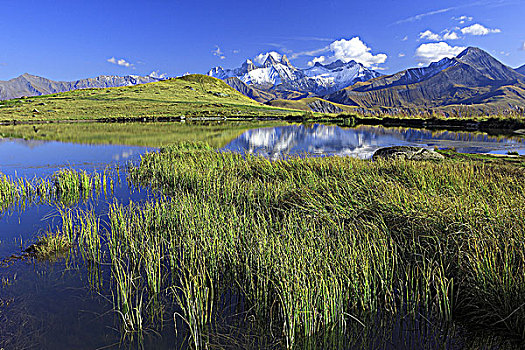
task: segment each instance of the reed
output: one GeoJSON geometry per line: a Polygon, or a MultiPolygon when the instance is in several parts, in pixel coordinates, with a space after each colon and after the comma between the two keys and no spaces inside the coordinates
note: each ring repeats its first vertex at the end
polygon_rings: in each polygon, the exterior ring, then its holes
{"type": "MultiPolygon", "coordinates": [[[[398,324],[418,325],[421,338],[405,340],[409,347],[420,341],[428,341],[427,347],[447,347],[449,330],[458,325],[478,336],[481,329],[513,340],[516,347],[524,341],[525,259],[525,169],[521,164],[488,163],[478,160],[446,160],[442,162],[380,161],[373,162],[341,157],[301,158],[273,161],[258,157],[217,152],[205,144],[184,143],[144,156],[139,166],[129,169],[129,178],[138,185],[149,186],[161,193],[154,200],[141,204],[112,204],[109,214],[109,225],[102,244],[86,239],[87,251],[108,250],[110,258],[102,261],[110,264],[115,308],[121,316],[125,331],[134,333],[163,322],[165,312],[184,322],[177,332],[186,330],[193,348],[206,348],[228,308],[240,309],[254,323],[246,331],[255,330],[286,348],[346,348],[348,344],[374,346],[377,327],[393,330],[398,324]],[[225,306],[224,299],[234,295],[230,304],[225,306]]],[[[81,227],[99,224],[77,221],[81,227]]]]}
{"type": "Polygon", "coordinates": [[[105,168],[102,174],[96,171],[89,173],[84,170],[64,169],[58,171],[49,177],[45,178],[36,178],[31,179],[23,178],[14,178],[0,173],[0,212],[6,211],[12,208],[18,207],[23,210],[26,206],[45,203],[71,206],[79,202],[85,202],[94,197],[99,196],[103,190],[104,194],[107,198],[108,189],[112,194],[114,185],[113,178],[117,170],[109,168],[105,168]],[[111,177],[111,182],[108,186],[107,177],[111,177]]]}

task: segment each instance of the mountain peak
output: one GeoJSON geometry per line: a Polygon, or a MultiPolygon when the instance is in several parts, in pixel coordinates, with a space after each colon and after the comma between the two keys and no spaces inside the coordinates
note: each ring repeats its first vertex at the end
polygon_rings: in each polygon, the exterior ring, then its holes
{"type": "Polygon", "coordinates": [[[275,58],[274,55],[270,54],[269,53],[266,59],[263,64],[264,67],[268,67],[273,66],[280,63],[280,59],[275,58]]]}
{"type": "Polygon", "coordinates": [[[502,63],[485,51],[476,47],[468,47],[457,56],[456,60],[464,64],[466,64],[475,69],[489,79],[503,81],[510,81],[522,78],[519,73],[502,63]]]}
{"type": "Polygon", "coordinates": [[[37,76],[30,74],[26,72],[27,73],[24,73],[17,78],[27,78],[25,79],[35,77],[37,76]]]}
{"type": "Polygon", "coordinates": [[[368,69],[359,65],[354,61],[346,62],[339,60],[326,65],[317,62],[314,66],[323,69],[311,69],[313,68],[302,69],[296,68],[285,55],[272,51],[273,52],[262,53],[253,58],[254,66],[248,70],[247,60],[240,68],[226,69],[224,73],[212,70],[207,74],[222,79],[226,79],[230,77],[236,77],[246,85],[254,85],[258,88],[267,90],[273,88],[284,91],[296,91],[305,92],[322,95],[348,86],[358,81],[364,81],[382,75],[377,72],[368,69]]]}
{"type": "Polygon", "coordinates": [[[467,47],[467,48],[463,50],[460,54],[455,57],[458,59],[460,59],[465,58],[471,56],[477,56],[475,57],[484,56],[490,56],[487,52],[477,47],[467,47]]]}
{"type": "Polygon", "coordinates": [[[281,59],[282,59],[282,55],[275,51],[269,51],[271,52],[262,53],[253,58],[252,61],[256,64],[260,66],[263,66],[265,62],[269,59],[280,63],[281,59]]]}
{"type": "Polygon", "coordinates": [[[291,63],[287,57],[286,55],[283,55],[281,59],[281,63],[291,68],[295,68],[291,63]]]}
{"type": "Polygon", "coordinates": [[[344,66],[346,64],[341,60],[339,59],[329,64],[323,66],[326,68],[329,69],[334,69],[339,68],[344,66]]]}

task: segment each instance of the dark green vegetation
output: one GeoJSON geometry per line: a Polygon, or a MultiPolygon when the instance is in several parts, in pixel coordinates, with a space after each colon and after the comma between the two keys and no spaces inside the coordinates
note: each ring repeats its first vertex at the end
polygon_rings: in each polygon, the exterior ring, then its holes
{"type": "Polygon", "coordinates": [[[0,125],[0,136],[18,138],[40,140],[55,140],[59,141],[89,144],[120,144],[155,147],[160,147],[182,141],[197,140],[206,142],[214,147],[222,147],[245,131],[254,128],[282,125],[284,122],[260,121],[229,121],[225,124],[221,121],[196,121],[184,123],[156,123],[152,122],[142,123],[59,123],[32,125],[0,125]]]}
{"type": "Polygon", "coordinates": [[[185,144],[168,147],[142,157],[140,167],[130,169],[130,178],[136,183],[152,187],[166,196],[145,204],[112,205],[106,227],[91,212],[79,213],[63,212],[63,227],[57,234],[74,243],[93,272],[92,285],[101,288],[100,271],[110,267],[113,302],[125,334],[142,337],[147,329],[159,329],[166,319],[174,318],[177,332],[189,335],[188,341],[197,349],[216,345],[265,348],[320,348],[381,347],[382,342],[404,344],[408,347],[449,348],[453,339],[459,339],[461,346],[474,348],[492,343],[517,348],[525,341],[525,184],[525,163],[522,159],[463,158],[450,151],[442,162],[366,161],[350,158],[295,158],[284,161],[269,161],[264,158],[217,152],[204,143],[185,144]],[[394,333],[397,327],[408,327],[412,331],[394,333]]]}
{"type": "Polygon", "coordinates": [[[202,75],[190,75],[183,77],[141,85],[103,89],[85,89],[44,96],[39,96],[9,100],[0,102],[0,121],[9,122],[20,121],[89,120],[119,120],[143,118],[214,117],[231,116],[235,117],[276,116],[298,113],[297,111],[282,109],[263,105],[241,94],[220,80],[202,75]]]}

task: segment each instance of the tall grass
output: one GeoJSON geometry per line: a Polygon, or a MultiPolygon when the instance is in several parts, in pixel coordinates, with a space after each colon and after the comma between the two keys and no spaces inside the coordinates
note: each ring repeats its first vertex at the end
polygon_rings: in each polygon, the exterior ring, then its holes
{"type": "Polygon", "coordinates": [[[473,160],[458,162],[363,161],[351,158],[294,158],[284,161],[271,161],[258,157],[216,152],[205,144],[181,144],[143,157],[140,166],[130,169],[130,178],[137,183],[155,188],[166,195],[146,204],[112,205],[109,215],[110,224],[105,238],[109,249],[116,308],[122,316],[126,331],[132,332],[160,322],[167,311],[184,323],[194,348],[207,348],[220,319],[228,312],[220,308],[227,296],[235,296],[231,304],[254,322],[245,330],[278,340],[285,348],[343,348],[375,345],[374,330],[378,325],[388,330],[400,323],[416,324],[416,341],[445,347],[447,343],[447,328],[457,324],[476,335],[480,329],[504,336],[519,344],[525,342],[525,236],[525,169],[517,165],[487,164],[473,160]],[[442,333],[428,338],[432,327],[442,333]]]}
{"type": "MultiPolygon", "coordinates": [[[[107,177],[112,170],[106,168],[102,174],[95,172],[89,173],[84,170],[63,169],[56,172],[49,178],[35,178],[31,179],[23,178],[14,178],[0,173],[0,213],[17,206],[22,209],[31,204],[54,203],[67,206],[86,201],[94,196],[100,196],[102,189],[107,197],[107,177]]],[[[109,186],[113,192],[113,183],[109,186]]]]}

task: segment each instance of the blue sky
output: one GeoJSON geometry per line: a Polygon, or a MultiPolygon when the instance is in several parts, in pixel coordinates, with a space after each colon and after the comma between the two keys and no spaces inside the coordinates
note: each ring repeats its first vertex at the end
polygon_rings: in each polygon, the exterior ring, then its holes
{"type": "Polygon", "coordinates": [[[339,58],[344,60],[355,59],[370,67],[379,69],[384,73],[392,73],[406,68],[425,64],[446,55],[453,55],[468,45],[481,47],[506,64],[515,67],[525,64],[525,0],[492,0],[419,2],[400,0],[337,1],[333,0],[304,2],[296,0],[278,1],[165,1],[158,0],[126,1],[58,1],[0,0],[0,80],[7,80],[26,72],[58,80],[72,80],[104,74],[125,75],[129,74],[146,75],[154,71],[174,76],[186,73],[206,73],[212,66],[238,67],[244,60],[272,50],[287,54],[297,67],[306,67],[314,62],[329,62],[339,58]]]}

